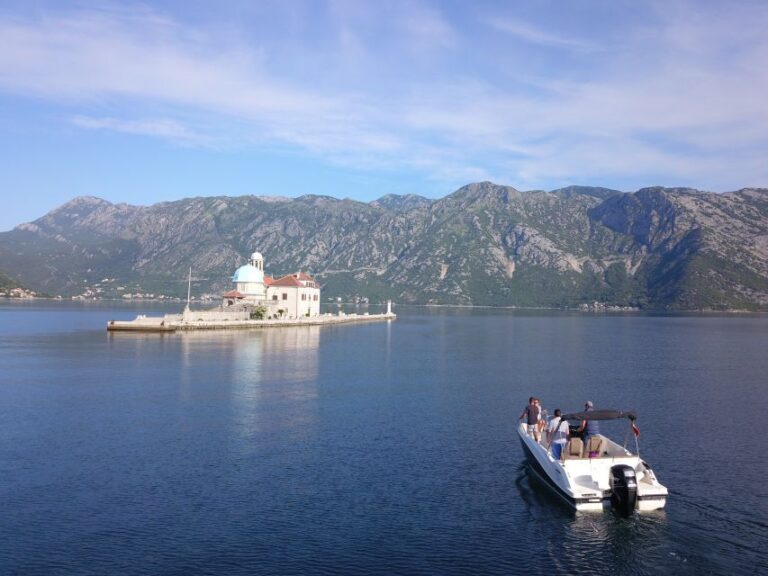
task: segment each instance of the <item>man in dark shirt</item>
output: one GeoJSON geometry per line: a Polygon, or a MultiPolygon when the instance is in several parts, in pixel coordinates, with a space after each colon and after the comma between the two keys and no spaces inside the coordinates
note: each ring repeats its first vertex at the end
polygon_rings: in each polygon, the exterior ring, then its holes
{"type": "MultiPolygon", "coordinates": [[[[583,441],[585,446],[588,444],[589,437],[597,435],[599,432],[599,426],[597,421],[587,418],[582,421],[578,430],[582,433],[583,441]]],[[[590,400],[585,403],[585,412],[593,411],[593,404],[590,400]]]]}
{"type": "Polygon", "coordinates": [[[540,408],[535,397],[530,397],[528,404],[520,415],[519,420],[526,418],[527,430],[528,434],[534,437],[538,443],[540,435],[537,425],[541,415],[540,408]]]}

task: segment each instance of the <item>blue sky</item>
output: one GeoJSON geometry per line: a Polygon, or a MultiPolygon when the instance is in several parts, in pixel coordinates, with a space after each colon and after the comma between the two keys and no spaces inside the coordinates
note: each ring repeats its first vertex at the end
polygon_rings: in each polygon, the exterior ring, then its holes
{"type": "Polygon", "coordinates": [[[443,197],[468,182],[488,180],[522,189],[552,189],[571,184],[601,185],[629,191],[650,185],[690,186],[719,192],[768,184],[768,2],[596,0],[590,1],[311,1],[45,2],[4,0],[0,5],[0,153],[3,206],[0,231],[33,219],[78,195],[95,195],[117,203],[147,204],[191,196],[255,194],[293,196],[311,193],[369,201],[389,193],[443,197]]]}

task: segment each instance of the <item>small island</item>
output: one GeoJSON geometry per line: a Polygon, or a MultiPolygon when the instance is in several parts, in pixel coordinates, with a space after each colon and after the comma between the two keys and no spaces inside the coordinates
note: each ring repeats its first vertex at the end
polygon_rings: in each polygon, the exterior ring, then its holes
{"type": "Polygon", "coordinates": [[[320,314],[320,286],[310,274],[302,271],[276,278],[264,274],[264,260],[261,253],[254,252],[247,263],[236,270],[232,278],[234,288],[222,295],[222,303],[213,309],[191,310],[188,292],[187,305],[181,314],[167,314],[157,317],[141,315],[130,321],[111,320],[107,324],[107,331],[172,332],[179,330],[215,330],[348,323],[396,319],[396,315],[392,312],[391,301],[387,303],[387,312],[380,314],[346,314],[341,311],[337,314],[320,314]]]}

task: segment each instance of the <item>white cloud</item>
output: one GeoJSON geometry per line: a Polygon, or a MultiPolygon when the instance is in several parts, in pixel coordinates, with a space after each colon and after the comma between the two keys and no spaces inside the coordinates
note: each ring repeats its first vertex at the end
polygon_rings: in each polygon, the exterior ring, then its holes
{"type": "MultiPolygon", "coordinates": [[[[575,181],[599,184],[656,177],[696,181],[711,189],[743,181],[765,184],[768,111],[763,102],[768,91],[768,42],[763,33],[768,6],[733,7],[727,14],[683,3],[659,4],[655,22],[625,23],[621,45],[606,51],[595,42],[543,30],[514,17],[477,18],[531,46],[568,50],[591,64],[576,74],[553,65],[547,70],[536,64],[510,71],[508,76],[489,76],[474,67],[472,50],[485,50],[473,35],[430,6],[401,7],[383,23],[358,3],[338,3],[332,11],[331,41],[317,49],[318,39],[291,46],[290,60],[281,60],[267,38],[224,38],[144,9],[113,12],[81,12],[23,20],[0,19],[0,91],[67,103],[73,109],[71,122],[84,129],[107,130],[166,139],[187,146],[287,144],[322,156],[333,163],[365,169],[404,168],[450,182],[501,175],[517,186],[544,187],[550,182],[575,181]],[[304,59],[319,68],[300,73],[304,59]]],[[[481,52],[474,57],[504,64],[505,45],[499,45],[494,53],[481,52]]]]}
{"type": "Polygon", "coordinates": [[[315,111],[319,113],[338,105],[320,97],[292,87],[265,73],[258,56],[237,47],[219,47],[195,33],[186,33],[177,26],[169,26],[162,20],[147,18],[137,25],[134,19],[128,20],[98,13],[85,13],[70,17],[45,19],[39,22],[0,22],[0,34],[5,40],[5,47],[0,53],[0,87],[7,91],[29,93],[47,97],[84,98],[107,96],[154,99],[180,105],[205,107],[255,118],[265,114],[315,111]]]}

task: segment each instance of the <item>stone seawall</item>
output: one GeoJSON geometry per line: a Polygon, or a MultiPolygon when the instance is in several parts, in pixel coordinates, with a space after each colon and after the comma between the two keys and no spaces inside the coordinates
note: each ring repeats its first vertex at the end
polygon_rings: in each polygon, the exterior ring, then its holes
{"type": "Polygon", "coordinates": [[[349,323],[370,322],[396,319],[396,315],[390,312],[381,314],[327,314],[311,317],[304,317],[293,319],[250,320],[228,319],[195,319],[195,313],[190,315],[170,314],[163,317],[152,317],[140,316],[131,321],[111,321],[107,323],[107,331],[166,332],[201,330],[216,330],[253,329],[287,327],[318,325],[332,325],[349,323]],[[191,319],[185,321],[184,316],[191,319]]]}

